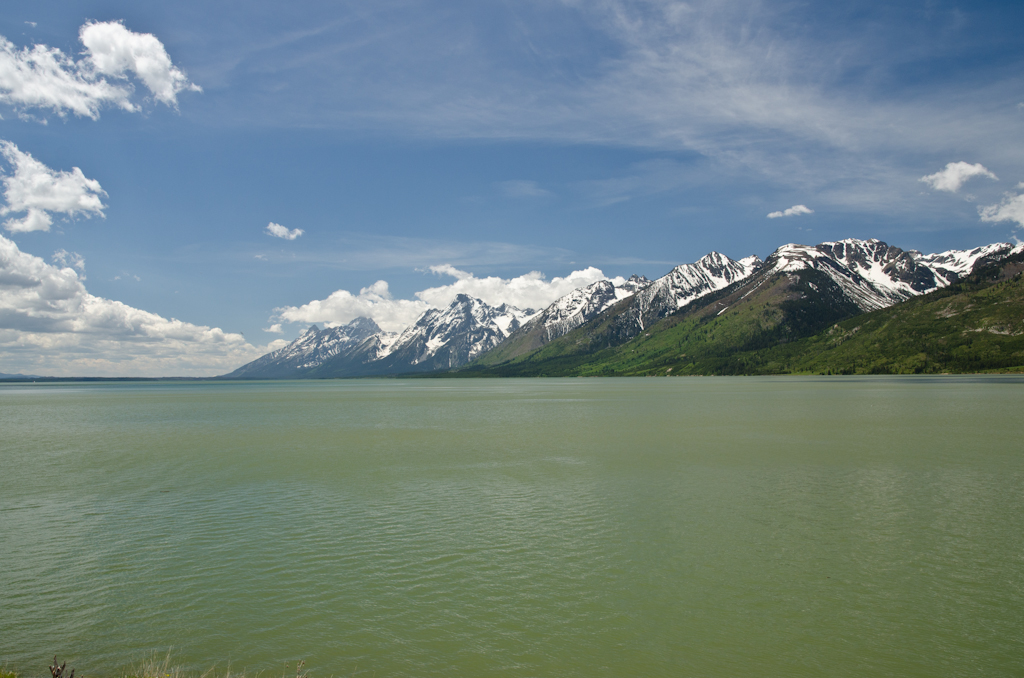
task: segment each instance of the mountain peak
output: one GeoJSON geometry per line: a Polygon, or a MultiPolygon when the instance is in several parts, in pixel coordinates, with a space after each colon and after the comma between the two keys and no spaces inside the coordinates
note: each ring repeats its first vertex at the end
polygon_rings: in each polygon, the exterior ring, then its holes
{"type": "Polygon", "coordinates": [[[708,264],[721,265],[723,259],[727,260],[729,258],[716,251],[712,251],[699,259],[696,263],[701,264],[708,264]]]}
{"type": "Polygon", "coordinates": [[[978,267],[1024,250],[1024,246],[998,242],[969,250],[926,254],[891,246],[881,240],[849,238],[815,245],[786,244],[763,261],[754,254],[736,261],[714,250],[693,263],[676,266],[664,276],[653,281],[635,274],[616,285],[608,278],[571,291],[538,313],[504,303],[496,307],[465,293],[457,294],[446,308],[430,308],[401,333],[384,333],[372,319],[360,316],[346,324],[323,329],[311,324],[297,340],[244,366],[227,376],[236,378],[321,377],[394,374],[455,368],[500,345],[491,355],[498,361],[522,355],[591,321],[607,340],[619,343],[636,337],[661,319],[712,293],[737,294],[742,298],[780,272],[789,274],[789,286],[809,268],[818,271],[810,277],[833,287],[837,303],[864,311],[882,308],[950,284],[978,267]]]}
{"type": "Polygon", "coordinates": [[[1007,255],[1013,248],[1007,243],[998,243],[966,251],[950,251],[939,254],[923,255],[915,250],[903,250],[877,239],[864,240],[849,238],[832,242],[824,242],[814,246],[787,244],[776,250],[769,258],[772,263],[771,271],[793,272],[808,268],[822,271],[835,281],[847,296],[864,311],[880,309],[914,296],[947,286],[968,273],[980,262],[1007,255]]]}
{"type": "Polygon", "coordinates": [[[366,317],[361,316],[354,319],[344,326],[354,330],[379,332],[382,330],[375,321],[366,317]]]}

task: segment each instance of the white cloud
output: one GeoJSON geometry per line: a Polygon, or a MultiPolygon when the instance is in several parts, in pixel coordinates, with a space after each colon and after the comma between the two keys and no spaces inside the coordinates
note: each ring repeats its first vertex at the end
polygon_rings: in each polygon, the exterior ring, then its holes
{"type": "Polygon", "coordinates": [[[267,234],[271,236],[288,240],[295,240],[305,232],[303,230],[298,228],[290,230],[283,226],[274,222],[270,222],[265,230],[267,234]]]}
{"type": "Polygon", "coordinates": [[[274,309],[278,319],[293,323],[322,323],[330,326],[344,324],[358,317],[367,317],[372,319],[385,331],[400,331],[415,321],[429,306],[426,302],[418,300],[397,300],[392,298],[386,281],[380,280],[370,286],[361,289],[358,295],[354,295],[346,290],[337,290],[323,300],[315,300],[298,307],[285,307],[274,309]]]}
{"type": "Polygon", "coordinates": [[[434,273],[455,277],[457,282],[416,292],[415,296],[433,307],[445,307],[459,294],[467,294],[494,306],[508,303],[521,309],[540,310],[562,296],[576,289],[607,278],[600,269],[593,267],[575,271],[566,276],[546,280],[541,272],[535,271],[513,278],[505,279],[495,276],[481,278],[447,265],[433,266],[429,268],[434,273]]]}
{"type": "Polygon", "coordinates": [[[979,163],[972,164],[961,162],[949,162],[942,171],[922,177],[918,180],[937,190],[953,193],[957,192],[966,181],[975,176],[984,176],[994,180],[998,180],[997,176],[979,163]]]}
{"type": "Polygon", "coordinates": [[[49,109],[62,116],[69,111],[79,116],[97,119],[101,108],[111,105],[126,111],[139,111],[139,106],[131,101],[134,88],[126,79],[131,73],[148,88],[154,99],[172,107],[177,107],[177,94],[182,91],[202,91],[199,87],[189,82],[183,71],[173,65],[162,43],[154,35],[131,32],[120,22],[88,22],[80,28],[79,37],[85,48],[85,56],[77,61],[55,48],[39,45],[19,49],[11,42],[0,35],[0,102],[17,107],[49,109]]]}
{"type": "Polygon", "coordinates": [[[455,278],[458,280],[467,280],[475,278],[472,273],[460,270],[450,264],[440,265],[431,266],[426,270],[439,275],[447,275],[455,278]]]}
{"type": "Polygon", "coordinates": [[[268,333],[279,334],[283,333],[282,324],[280,323],[276,323],[267,328],[264,328],[263,331],[268,333]]]}
{"type": "MultiPolygon", "coordinates": [[[[8,367],[4,370],[70,376],[159,376],[164,375],[207,376],[228,372],[266,352],[268,348],[251,346],[242,335],[165,317],[88,293],[75,268],[50,265],[40,258],[21,251],[13,241],[0,235],[0,353],[8,367]]],[[[54,255],[75,265],[75,254],[54,255]]]]}
{"type": "Polygon", "coordinates": [[[508,197],[520,198],[521,197],[545,197],[553,195],[550,191],[543,188],[535,181],[527,180],[510,180],[508,181],[498,182],[497,185],[502,194],[508,197]]]}
{"type": "MultiPolygon", "coordinates": [[[[394,299],[390,293],[388,283],[382,280],[360,290],[358,295],[340,289],[323,300],[315,300],[298,307],[284,307],[275,309],[275,319],[292,323],[321,323],[330,326],[345,324],[358,317],[372,318],[383,330],[397,332],[409,326],[427,309],[445,307],[459,294],[466,294],[496,306],[507,303],[522,309],[540,310],[558,298],[576,289],[607,278],[599,269],[592,267],[548,280],[540,273],[535,271],[510,279],[495,277],[477,278],[473,274],[447,264],[429,267],[432,272],[453,277],[457,280],[451,284],[429,288],[415,293],[416,300],[394,299]]],[[[614,282],[621,283],[623,278],[612,278],[614,282]]]]}
{"type": "Polygon", "coordinates": [[[808,214],[812,214],[814,211],[804,205],[800,204],[791,207],[783,211],[770,212],[767,217],[771,219],[783,217],[796,216],[808,214]]]}
{"type": "Polygon", "coordinates": [[[74,216],[82,214],[88,217],[95,215],[104,216],[101,196],[106,195],[98,181],[86,177],[79,168],[74,167],[71,172],[52,170],[29,154],[21,151],[12,142],[0,141],[0,153],[14,169],[13,174],[3,177],[5,205],[0,210],[0,215],[22,212],[26,212],[25,217],[8,219],[4,224],[5,229],[13,232],[48,231],[53,222],[50,213],[59,213],[74,216]]]}
{"type": "Polygon", "coordinates": [[[79,36],[87,51],[89,60],[98,73],[122,79],[128,71],[132,73],[150,90],[155,99],[169,106],[177,107],[177,94],[185,90],[201,92],[202,88],[190,82],[184,72],[174,66],[162,43],[153,34],[141,34],[130,31],[120,22],[89,22],[81,27],[79,36]]]}
{"type": "Polygon", "coordinates": [[[75,62],[58,49],[39,45],[17,49],[13,43],[0,35],[0,102],[20,107],[50,109],[63,116],[68,110],[77,115],[95,119],[99,117],[99,109],[107,105],[112,105],[128,111],[137,110],[130,100],[131,90],[127,84],[113,84],[101,78],[90,77],[88,69],[84,67],[84,61],[75,62]]]}
{"type": "MultiPolygon", "coordinates": [[[[991,222],[1014,221],[1020,226],[1024,226],[1024,193],[1013,194],[1008,192],[1001,203],[988,206],[979,206],[979,214],[982,221],[991,222]]],[[[1017,186],[1017,190],[1024,190],[1024,181],[1017,186]]]]}

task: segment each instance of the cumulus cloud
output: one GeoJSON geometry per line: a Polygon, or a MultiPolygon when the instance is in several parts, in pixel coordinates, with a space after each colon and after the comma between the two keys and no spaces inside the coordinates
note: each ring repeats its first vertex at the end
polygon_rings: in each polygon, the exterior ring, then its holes
{"type": "Polygon", "coordinates": [[[813,211],[804,205],[800,204],[791,207],[785,210],[772,212],[766,216],[771,219],[809,214],[813,214],[813,211]]]}
{"type": "MultiPolygon", "coordinates": [[[[979,206],[979,213],[982,221],[991,222],[1014,221],[1020,226],[1024,226],[1024,193],[1007,193],[1001,203],[988,206],[979,206]]],[[[1024,181],[1017,186],[1017,190],[1024,190],[1024,181]]]]}
{"type": "MultiPolygon", "coordinates": [[[[358,317],[372,318],[383,330],[397,332],[409,326],[427,309],[445,307],[459,294],[467,294],[496,307],[506,302],[521,309],[539,310],[573,290],[607,278],[599,269],[592,267],[548,280],[539,272],[534,271],[517,277],[506,279],[494,276],[479,278],[470,273],[447,264],[429,267],[431,272],[456,278],[451,284],[428,288],[415,293],[416,299],[394,299],[390,293],[388,283],[381,280],[355,294],[345,290],[338,290],[325,299],[312,301],[302,306],[276,308],[275,319],[292,323],[320,323],[330,326],[345,324],[358,317]]],[[[612,278],[613,282],[622,283],[623,278],[612,278]]]]}
{"type": "Polygon", "coordinates": [[[283,334],[282,323],[276,323],[267,328],[262,329],[264,332],[276,334],[283,334]]]}
{"type": "Polygon", "coordinates": [[[304,233],[304,230],[296,228],[291,230],[279,224],[272,222],[270,222],[265,230],[267,234],[271,236],[288,240],[295,240],[304,233]]]}
{"type": "Polygon", "coordinates": [[[13,241],[0,235],[0,352],[9,371],[82,376],[159,376],[163,375],[206,376],[228,372],[266,352],[270,347],[256,347],[249,344],[242,335],[161,316],[88,293],[74,265],[82,260],[72,253],[58,252],[55,257],[61,266],[47,264],[43,259],[21,251],[13,241]]]}
{"type": "Polygon", "coordinates": [[[22,218],[11,218],[4,222],[4,227],[11,232],[48,231],[52,223],[51,213],[61,213],[72,217],[83,214],[87,217],[95,215],[104,216],[101,196],[106,195],[98,181],[87,178],[79,168],[75,167],[70,172],[53,170],[7,141],[0,141],[0,153],[13,169],[13,174],[3,177],[5,205],[0,210],[0,215],[25,212],[22,218]]]}
{"type": "MultiPolygon", "coordinates": [[[[557,299],[574,290],[607,278],[600,269],[593,267],[575,271],[564,277],[556,277],[547,281],[542,273],[535,271],[513,278],[505,279],[495,276],[480,278],[446,264],[429,268],[434,274],[447,275],[457,279],[453,284],[429,288],[418,292],[414,295],[434,307],[445,307],[459,294],[467,294],[494,306],[508,303],[521,309],[542,309],[557,299]]],[[[622,278],[615,278],[614,282],[622,282],[622,278]]]]}
{"type": "Polygon", "coordinates": [[[361,289],[358,295],[353,294],[346,290],[338,290],[322,300],[315,300],[298,307],[282,307],[274,310],[280,320],[292,323],[321,323],[331,326],[345,324],[358,317],[367,317],[372,319],[385,331],[400,331],[415,321],[429,306],[426,302],[419,300],[405,300],[392,298],[387,281],[380,280],[372,285],[361,289]]]}
{"type": "Polygon", "coordinates": [[[120,22],[90,22],[81,27],[79,35],[81,42],[85,45],[89,60],[97,73],[117,78],[125,78],[127,73],[132,73],[149,89],[155,99],[169,106],[177,107],[177,94],[184,90],[202,92],[200,87],[190,82],[184,72],[174,66],[162,43],[153,34],[140,34],[129,30],[120,22]]]}
{"type": "Polygon", "coordinates": [[[182,70],[173,65],[162,43],[153,35],[132,32],[120,22],[88,22],[80,28],[79,37],[85,48],[84,57],[76,61],[56,48],[41,45],[19,48],[0,35],[0,102],[20,108],[35,108],[48,109],[64,117],[69,111],[79,116],[97,119],[102,108],[112,106],[127,111],[137,111],[141,108],[130,100],[135,89],[128,79],[129,74],[135,76],[150,92],[154,99],[172,107],[177,107],[177,94],[182,91],[202,91],[198,86],[190,82],[182,70]]]}
{"type": "Polygon", "coordinates": [[[997,176],[979,163],[972,164],[961,162],[949,162],[943,170],[920,178],[919,181],[927,184],[936,190],[954,193],[958,191],[966,181],[975,176],[983,176],[994,180],[998,180],[997,176]]]}

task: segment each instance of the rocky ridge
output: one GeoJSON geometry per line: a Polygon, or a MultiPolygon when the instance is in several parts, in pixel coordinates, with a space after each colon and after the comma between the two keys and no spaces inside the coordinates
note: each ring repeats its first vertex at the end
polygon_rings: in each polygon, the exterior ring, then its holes
{"type": "MultiPolygon", "coordinates": [[[[507,304],[496,307],[466,295],[459,295],[444,309],[430,309],[401,333],[386,333],[368,318],[358,318],[345,325],[323,329],[312,326],[292,343],[234,371],[225,378],[287,378],[365,376],[449,370],[476,360],[481,365],[497,365],[523,356],[586,326],[589,342],[609,346],[619,345],[641,334],[657,322],[707,298],[741,300],[772,280],[809,270],[832,289],[826,303],[846,313],[879,309],[952,284],[980,266],[1024,250],[1024,246],[999,243],[968,250],[928,254],[897,248],[878,240],[847,239],[810,246],[789,243],[779,248],[764,261],[753,255],[736,261],[714,251],[694,263],[680,265],[654,281],[636,275],[617,285],[606,279],[570,292],[539,312],[519,309],[507,304]]],[[[720,301],[715,313],[725,312],[727,304],[720,301]]]]}
{"type": "Polygon", "coordinates": [[[1015,247],[1008,243],[998,243],[967,250],[951,250],[943,253],[926,255],[914,250],[906,251],[877,240],[845,239],[812,246],[788,244],[781,247],[769,257],[766,273],[794,271],[808,268],[822,271],[838,284],[845,294],[863,311],[876,310],[924,293],[947,286],[968,274],[978,265],[988,263],[1009,255],[1015,247]]]}

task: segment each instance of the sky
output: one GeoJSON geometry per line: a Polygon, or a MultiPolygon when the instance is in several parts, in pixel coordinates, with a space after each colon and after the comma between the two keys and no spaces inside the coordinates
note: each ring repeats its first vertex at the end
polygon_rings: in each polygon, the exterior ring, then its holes
{"type": "Polygon", "coordinates": [[[0,372],[66,376],[207,376],[225,373],[297,337],[309,324],[339,324],[364,314],[392,332],[463,292],[493,303],[540,308],[577,286],[633,274],[655,278],[711,252],[763,258],[785,243],[813,244],[845,238],[877,238],[901,248],[935,252],[1024,239],[1024,2],[809,2],[555,0],[228,2],[137,3],[118,0],[4,0],[0,25],[0,372]]]}

